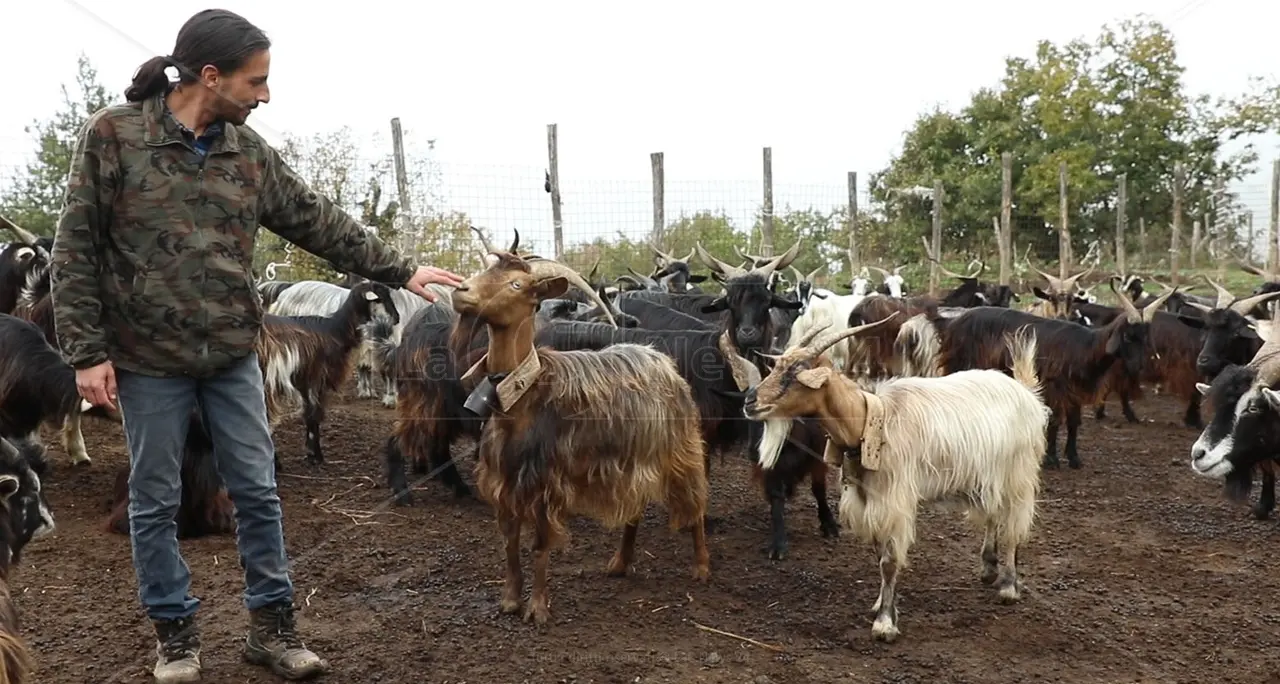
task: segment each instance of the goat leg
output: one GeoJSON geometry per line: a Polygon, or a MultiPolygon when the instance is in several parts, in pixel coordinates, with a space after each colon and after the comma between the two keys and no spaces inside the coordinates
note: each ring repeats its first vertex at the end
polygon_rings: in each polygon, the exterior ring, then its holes
{"type": "Polygon", "coordinates": [[[320,439],[320,427],[324,417],[324,408],[316,396],[308,396],[305,402],[303,418],[306,432],[306,460],[313,465],[318,465],[324,462],[320,439]]]}
{"type": "Polygon", "coordinates": [[[73,466],[86,466],[91,464],[91,460],[88,455],[81,428],[81,420],[82,414],[78,409],[68,414],[63,423],[61,434],[63,446],[66,452],[71,458],[73,466]]]}
{"type": "Polygon", "coordinates": [[[827,484],[826,477],[828,469],[826,464],[819,457],[812,460],[810,472],[811,490],[817,505],[817,512],[823,537],[828,538],[837,538],[840,533],[840,526],[835,517],[827,499],[827,484]]]}
{"type": "Polygon", "coordinates": [[[1197,391],[1193,390],[1190,395],[1187,408],[1183,420],[1184,426],[1198,430],[1202,430],[1204,426],[1200,409],[1202,399],[1202,395],[1197,391]]]}
{"type": "Polygon", "coordinates": [[[1258,502],[1253,508],[1253,517],[1257,520],[1267,520],[1275,506],[1275,487],[1276,483],[1274,461],[1267,459],[1258,464],[1261,471],[1262,484],[1258,502]]]}
{"type": "Polygon", "coordinates": [[[1133,410],[1128,390],[1122,390],[1120,393],[1120,399],[1122,408],[1122,412],[1127,421],[1130,423],[1136,424],[1141,422],[1133,410]]]}
{"type": "Polygon", "coordinates": [[[404,458],[397,435],[392,435],[387,438],[384,451],[384,459],[387,469],[387,478],[388,488],[394,493],[394,504],[400,506],[406,506],[411,504],[412,499],[405,471],[404,458]]]}
{"type": "Polygon", "coordinates": [[[356,364],[357,390],[357,397],[362,399],[373,398],[375,395],[374,380],[374,372],[372,366],[363,358],[356,364]]]}
{"type": "Polygon", "coordinates": [[[521,519],[500,509],[498,513],[498,525],[505,539],[506,573],[500,606],[502,612],[508,614],[516,613],[521,608],[521,597],[523,586],[523,582],[520,553],[521,519]]]}
{"type": "Polygon", "coordinates": [[[1046,450],[1042,465],[1043,468],[1049,468],[1056,469],[1060,467],[1057,451],[1057,439],[1061,421],[1059,412],[1055,409],[1052,415],[1047,422],[1046,429],[1046,450]]]}
{"type": "Polygon", "coordinates": [[[766,495],[770,505],[771,527],[771,535],[768,553],[770,560],[783,560],[786,556],[788,545],[785,518],[785,510],[787,499],[787,473],[783,472],[781,468],[774,468],[764,472],[764,486],[766,495]]]}
{"type": "Polygon", "coordinates": [[[897,626],[898,614],[896,607],[896,583],[899,567],[894,557],[893,542],[882,542],[877,545],[879,553],[879,564],[882,581],[879,597],[877,601],[877,614],[872,626],[872,638],[892,643],[900,634],[897,626]]]}
{"type": "Polygon", "coordinates": [[[1068,461],[1068,466],[1073,469],[1078,469],[1082,467],[1077,448],[1078,431],[1081,423],[1081,407],[1078,405],[1074,405],[1067,409],[1067,438],[1064,451],[1068,461]]]}
{"type": "Polygon", "coordinates": [[[994,519],[984,516],[984,539],[981,551],[981,559],[982,567],[980,577],[981,583],[989,585],[994,584],[998,578],[999,550],[997,540],[999,527],[994,519]]]}
{"type": "Polygon", "coordinates": [[[634,559],[634,545],[640,520],[638,519],[634,522],[627,524],[624,530],[620,547],[612,558],[606,569],[606,575],[614,577],[621,577],[626,575],[634,559]]]}
{"type": "Polygon", "coordinates": [[[530,598],[526,606],[523,617],[525,621],[532,620],[537,626],[543,626],[548,622],[550,615],[549,610],[548,579],[551,527],[546,506],[540,505],[536,514],[535,536],[532,550],[533,564],[533,585],[530,598]]]}

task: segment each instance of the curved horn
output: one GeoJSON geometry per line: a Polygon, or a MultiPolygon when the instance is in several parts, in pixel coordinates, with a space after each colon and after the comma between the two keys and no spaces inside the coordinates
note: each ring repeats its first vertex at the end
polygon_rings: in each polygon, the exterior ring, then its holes
{"type": "Polygon", "coordinates": [[[0,227],[7,227],[20,240],[31,247],[35,247],[39,237],[21,227],[3,215],[0,215],[0,227]]]}
{"type": "Polygon", "coordinates": [[[1089,274],[1094,270],[1094,266],[1090,266],[1089,268],[1082,272],[1069,277],[1061,282],[1065,292],[1075,286],[1079,279],[1089,274]]]}
{"type": "Polygon", "coordinates": [[[645,287],[658,287],[659,283],[655,279],[650,276],[646,276],[636,271],[629,266],[627,268],[628,272],[635,276],[645,287]]]}
{"type": "Polygon", "coordinates": [[[649,244],[650,249],[654,252],[654,254],[665,262],[669,263],[677,260],[673,256],[661,250],[653,244],[649,244]]]}
{"type": "MultiPolygon", "coordinates": [[[[786,252],[778,260],[773,268],[785,268],[791,265],[798,256],[801,241],[798,239],[796,243],[786,252]]],[[[772,272],[771,270],[764,273],[766,275],[772,272]]]]}
{"type": "Polygon", "coordinates": [[[561,263],[554,261],[537,258],[532,258],[526,260],[532,274],[542,277],[563,277],[580,290],[595,304],[601,309],[611,325],[616,328],[617,323],[612,314],[609,306],[603,301],[595,290],[576,271],[561,263]]]}
{"type": "Polygon", "coordinates": [[[1067,294],[1066,290],[1063,286],[1063,281],[1054,276],[1052,276],[1036,267],[1032,265],[1030,268],[1035,271],[1047,280],[1049,285],[1050,291],[1055,294],[1067,294]]]}
{"type": "Polygon", "coordinates": [[[518,255],[517,249],[519,245],[520,237],[518,230],[513,228],[514,234],[514,238],[508,251],[514,255],[518,255]]]}
{"type": "Polygon", "coordinates": [[[699,241],[695,245],[695,250],[698,256],[708,268],[724,277],[729,278],[744,275],[748,272],[744,269],[730,265],[717,259],[708,253],[699,241]]]}
{"type": "Polygon", "coordinates": [[[890,276],[890,273],[886,270],[876,266],[870,266],[869,268],[873,270],[877,271],[881,274],[884,279],[890,276]]]}
{"type": "Polygon", "coordinates": [[[831,327],[831,323],[823,323],[822,325],[816,326],[805,334],[796,344],[796,348],[806,348],[819,334],[831,327]]]}
{"type": "Polygon", "coordinates": [[[852,328],[825,334],[818,340],[807,346],[814,356],[820,355],[828,348],[841,341],[877,327],[897,317],[902,312],[896,311],[889,315],[876,321],[860,325],[852,328]]]}
{"type": "Polygon", "coordinates": [[[900,266],[894,267],[893,271],[893,275],[898,276],[900,275],[900,271],[904,268],[905,268],[905,265],[900,266]]]}
{"type": "Polygon", "coordinates": [[[770,260],[770,259],[760,256],[749,254],[744,252],[735,244],[733,247],[735,253],[740,259],[749,263],[754,267],[762,265],[770,260]]]}
{"type": "Polygon", "coordinates": [[[629,275],[623,275],[616,278],[614,282],[622,282],[629,283],[639,288],[643,288],[645,286],[633,277],[629,275]]]}
{"type": "Polygon", "coordinates": [[[789,267],[793,274],[796,280],[797,285],[805,280],[803,275],[793,266],[789,267]]]}
{"type": "Polygon", "coordinates": [[[1137,324],[1143,321],[1143,314],[1137,310],[1134,304],[1123,291],[1123,289],[1117,289],[1116,282],[1120,278],[1113,276],[1108,282],[1111,289],[1118,299],[1129,323],[1137,324]]]}
{"type": "MultiPolygon", "coordinates": [[[[975,260],[978,265],[978,269],[966,278],[972,278],[976,279],[986,270],[987,266],[984,261],[980,260],[975,260]]],[[[972,261],[970,265],[972,265],[972,261]]]]}
{"type": "Polygon", "coordinates": [[[1230,303],[1228,308],[1243,316],[1248,315],[1251,310],[1256,306],[1265,302],[1270,301],[1280,295],[1280,291],[1276,291],[1250,296],[1230,303]]]}
{"type": "Polygon", "coordinates": [[[823,265],[819,265],[818,267],[808,274],[804,279],[808,282],[813,283],[818,274],[824,267],[823,265]]]}
{"type": "Polygon", "coordinates": [[[1154,318],[1156,313],[1172,295],[1176,293],[1178,288],[1175,287],[1164,292],[1156,299],[1145,306],[1142,311],[1142,318],[1143,322],[1150,323],[1154,318]]]}
{"type": "Polygon", "coordinates": [[[1236,299],[1232,293],[1224,287],[1211,279],[1206,275],[1202,274],[1202,278],[1217,292],[1217,300],[1215,307],[1219,309],[1225,309],[1229,307],[1232,302],[1236,299]]]}
{"type": "Polygon", "coordinates": [[[598,269],[601,259],[598,255],[587,277],[587,281],[594,283],[598,276],[598,269]]]}
{"type": "Polygon", "coordinates": [[[489,254],[499,253],[501,251],[489,241],[484,232],[480,229],[473,225],[468,225],[469,228],[476,233],[484,249],[481,256],[486,256],[489,254]]]}

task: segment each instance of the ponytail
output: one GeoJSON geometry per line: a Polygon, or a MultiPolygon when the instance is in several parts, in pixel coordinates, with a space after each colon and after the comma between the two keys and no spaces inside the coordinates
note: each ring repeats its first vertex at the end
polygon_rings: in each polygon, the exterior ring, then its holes
{"type": "Polygon", "coordinates": [[[128,102],[141,102],[163,91],[168,87],[169,79],[164,70],[171,65],[171,60],[164,56],[156,56],[143,63],[136,71],[131,84],[125,91],[125,97],[128,102]]]}

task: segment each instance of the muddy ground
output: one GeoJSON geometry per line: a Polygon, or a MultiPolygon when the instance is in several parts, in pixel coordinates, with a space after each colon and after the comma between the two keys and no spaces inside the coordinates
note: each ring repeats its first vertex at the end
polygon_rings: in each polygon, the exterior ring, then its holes
{"type": "MultiPolygon", "coordinates": [[[[394,413],[373,401],[356,400],[347,390],[322,431],[330,461],[316,471],[302,464],[301,426],[287,422],[278,437],[287,472],[280,481],[302,625],[310,645],[332,661],[331,682],[536,683],[852,682],[941,683],[1016,682],[1280,682],[1280,571],[1277,521],[1253,521],[1247,509],[1223,500],[1218,484],[1195,477],[1186,463],[1195,433],[1180,426],[1178,402],[1154,396],[1136,405],[1144,425],[1086,418],[1081,441],[1085,468],[1047,473],[1037,533],[1020,560],[1027,589],[1022,604],[1003,607],[977,578],[978,537],[955,512],[926,512],[900,592],[902,638],[891,646],[871,641],[868,610],[877,596],[878,570],[870,551],[849,538],[823,540],[807,487],[789,505],[790,554],[783,562],[766,559],[767,509],[743,462],[729,460],[713,468],[713,508],[726,522],[710,539],[714,577],[705,587],[690,580],[690,537],[666,530],[665,515],[653,506],[640,533],[635,574],[626,580],[601,575],[619,536],[579,520],[569,550],[552,556],[552,621],[543,632],[497,610],[502,569],[499,533],[487,506],[455,499],[436,484],[420,484],[412,508],[387,507],[379,450],[394,413]],[[697,628],[699,624],[771,645],[775,651],[697,628]]],[[[93,466],[73,471],[57,445],[48,490],[59,526],[55,536],[33,543],[11,579],[26,635],[40,662],[39,682],[149,682],[155,642],[137,602],[128,539],[101,530],[114,472],[126,459],[116,425],[85,424],[93,466]]],[[[240,662],[242,578],[232,537],[182,543],[203,608],[205,681],[266,683],[275,679],[240,662]]]]}

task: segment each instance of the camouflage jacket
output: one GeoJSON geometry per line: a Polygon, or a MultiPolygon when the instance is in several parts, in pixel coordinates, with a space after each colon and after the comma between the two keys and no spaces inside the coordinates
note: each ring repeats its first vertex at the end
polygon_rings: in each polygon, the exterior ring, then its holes
{"type": "Polygon", "coordinates": [[[259,135],[250,128],[228,124],[202,157],[166,110],[163,93],[143,102],[110,106],[89,117],[73,156],[64,208],[57,226],[52,255],[52,295],[56,335],[65,359],[78,370],[109,360],[118,368],[150,375],[207,377],[252,354],[264,313],[251,268],[258,225],[345,270],[391,285],[401,286],[413,275],[412,263],[308,186],[259,135]]]}

